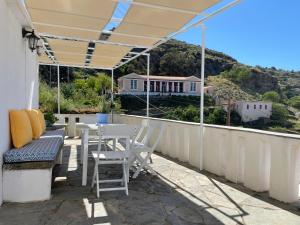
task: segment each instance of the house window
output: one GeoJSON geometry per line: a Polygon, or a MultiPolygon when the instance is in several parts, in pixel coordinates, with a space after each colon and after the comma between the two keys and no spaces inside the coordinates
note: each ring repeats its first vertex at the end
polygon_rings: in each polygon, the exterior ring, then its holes
{"type": "Polygon", "coordinates": [[[191,82],[190,85],[190,91],[192,92],[196,92],[196,83],[195,82],[191,82]]]}
{"type": "Polygon", "coordinates": [[[160,89],[161,85],[159,81],[154,82],[156,83],[156,92],[160,92],[160,89]]]}
{"type": "Polygon", "coordinates": [[[178,92],[178,82],[174,82],[174,92],[178,92]]]}
{"type": "Polygon", "coordinates": [[[131,80],[130,86],[131,88],[131,90],[137,90],[137,80],[131,80]]]}
{"type": "Polygon", "coordinates": [[[166,91],[166,82],[162,82],[162,92],[165,93],[166,91]]]}
{"type": "Polygon", "coordinates": [[[254,105],[254,109],[256,109],[256,105],[254,105]]]}
{"type": "Polygon", "coordinates": [[[174,83],[170,82],[169,83],[169,92],[170,92],[174,91],[172,89],[172,84],[174,83]]]}
{"type": "Polygon", "coordinates": [[[247,109],[249,109],[249,105],[247,103],[247,109]]]}
{"type": "Polygon", "coordinates": [[[147,92],[147,81],[144,81],[144,92],[147,92]]]}
{"type": "Polygon", "coordinates": [[[183,93],[183,83],[181,81],[179,84],[179,92],[182,93],[183,93]]]}
{"type": "Polygon", "coordinates": [[[267,110],[267,105],[265,105],[265,110],[267,110]]]}
{"type": "Polygon", "coordinates": [[[150,81],[150,92],[154,92],[154,81],[150,81]]]}
{"type": "Polygon", "coordinates": [[[262,109],[262,105],[260,105],[259,109],[260,107],[260,111],[262,109]]]}

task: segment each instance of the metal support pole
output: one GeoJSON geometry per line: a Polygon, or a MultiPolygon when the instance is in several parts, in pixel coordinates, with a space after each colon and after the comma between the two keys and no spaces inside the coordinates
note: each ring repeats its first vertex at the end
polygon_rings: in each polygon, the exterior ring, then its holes
{"type": "Polygon", "coordinates": [[[203,161],[204,143],[204,124],[203,126],[204,120],[204,89],[205,71],[205,46],[206,28],[204,24],[201,24],[202,38],[201,51],[202,49],[201,58],[201,87],[200,106],[200,149],[200,164],[199,166],[200,170],[203,170],[203,161]]]}
{"type": "Polygon", "coordinates": [[[113,112],[114,98],[113,93],[114,95],[114,71],[112,68],[111,73],[111,107],[112,105],[111,112],[111,123],[113,123],[113,112]]]}
{"type": "Polygon", "coordinates": [[[150,53],[148,53],[147,56],[147,105],[146,109],[147,107],[146,111],[147,109],[146,113],[147,113],[146,115],[148,119],[149,117],[149,99],[150,85],[150,81],[149,77],[150,73],[150,53]]]}
{"type": "Polygon", "coordinates": [[[113,92],[114,94],[114,71],[112,68],[111,73],[111,103],[113,103],[114,99],[113,92]]]}
{"type": "Polygon", "coordinates": [[[57,98],[58,114],[60,114],[60,67],[61,66],[57,65],[57,89],[58,87],[57,94],[57,98]]]}

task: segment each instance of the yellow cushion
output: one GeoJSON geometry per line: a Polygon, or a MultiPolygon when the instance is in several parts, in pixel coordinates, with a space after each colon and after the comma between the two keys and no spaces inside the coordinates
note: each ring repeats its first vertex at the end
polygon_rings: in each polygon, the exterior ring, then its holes
{"type": "Polygon", "coordinates": [[[39,119],[41,125],[42,131],[42,133],[44,133],[46,129],[46,124],[43,113],[38,109],[34,110],[38,113],[39,119]]]}
{"type": "Polygon", "coordinates": [[[35,110],[26,110],[26,112],[29,118],[31,123],[33,139],[37,139],[41,136],[43,132],[42,127],[40,121],[38,112],[35,110]]]}
{"type": "Polygon", "coordinates": [[[10,123],[11,135],[13,144],[15,148],[20,148],[32,141],[32,130],[30,120],[27,114],[24,110],[13,110],[9,112],[10,123]]]}

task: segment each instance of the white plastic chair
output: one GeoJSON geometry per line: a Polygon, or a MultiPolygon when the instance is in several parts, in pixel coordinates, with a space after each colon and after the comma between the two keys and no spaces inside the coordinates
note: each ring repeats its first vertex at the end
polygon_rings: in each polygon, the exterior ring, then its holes
{"type": "Polygon", "coordinates": [[[92,152],[93,157],[95,160],[95,165],[92,183],[92,189],[96,182],[97,192],[98,199],[101,191],[110,191],[125,190],[126,195],[128,195],[128,184],[129,178],[128,155],[129,155],[128,151],[130,147],[130,139],[134,140],[139,130],[139,126],[133,125],[121,125],[116,126],[112,125],[108,125],[100,126],[98,131],[99,133],[99,138],[97,151],[92,152]],[[115,179],[99,180],[99,165],[103,165],[107,164],[117,164],[122,165],[123,173],[123,177],[119,179],[115,179]],[[126,140],[126,151],[102,151],[101,148],[103,141],[109,139],[114,139],[116,138],[120,139],[125,138],[126,140]],[[100,183],[121,183],[121,186],[117,187],[109,188],[100,188],[100,183]]]}
{"type": "Polygon", "coordinates": [[[155,172],[148,162],[151,158],[151,156],[158,144],[161,138],[164,131],[165,127],[161,122],[148,120],[150,121],[147,121],[147,130],[145,135],[140,143],[136,143],[132,145],[130,150],[132,154],[131,158],[129,160],[129,165],[132,166],[134,162],[136,162],[137,168],[132,178],[136,178],[143,169],[148,170],[153,174],[157,174],[155,172]]]}

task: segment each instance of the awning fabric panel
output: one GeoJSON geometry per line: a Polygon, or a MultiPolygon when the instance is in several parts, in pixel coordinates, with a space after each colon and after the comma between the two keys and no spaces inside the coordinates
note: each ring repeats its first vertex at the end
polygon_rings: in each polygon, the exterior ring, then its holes
{"type": "Polygon", "coordinates": [[[100,44],[96,44],[92,58],[90,65],[96,67],[111,68],[121,61],[121,60],[131,49],[131,48],[123,46],[108,45],[100,44]]]}
{"type": "Polygon", "coordinates": [[[36,31],[37,29],[39,33],[48,34],[57,36],[61,36],[69,38],[76,38],[92,40],[96,40],[99,38],[100,34],[100,33],[97,32],[85,31],[75,29],[59,27],[54,27],[42,25],[37,25],[36,23],[35,27],[36,31]]]}
{"type": "Polygon", "coordinates": [[[152,8],[144,6],[136,5],[132,5],[128,11],[127,15],[123,21],[125,23],[136,24],[143,25],[151,27],[159,27],[163,29],[172,30],[176,30],[180,28],[195,16],[196,15],[186,14],[186,13],[170,11],[157,8],[152,8]]]}
{"type": "Polygon", "coordinates": [[[88,46],[88,43],[84,42],[76,41],[63,40],[55,39],[47,39],[48,42],[52,50],[52,51],[57,52],[73,53],[82,54],[86,54],[88,46]]]}
{"type": "Polygon", "coordinates": [[[126,43],[126,44],[142,46],[149,47],[153,45],[157,42],[158,42],[157,40],[142,38],[135,37],[131,37],[116,35],[112,34],[110,38],[109,37],[109,41],[116,43],[126,43]]]}
{"type": "Polygon", "coordinates": [[[204,10],[210,7],[219,2],[221,1],[219,0],[133,0],[136,2],[149,4],[177,9],[185,10],[193,12],[199,13],[204,10]]]}
{"type": "Polygon", "coordinates": [[[98,39],[102,30],[110,20],[117,4],[117,2],[109,0],[68,0],[27,0],[26,5],[32,19],[34,26],[38,33],[78,38],[93,39],[98,39]]]}
{"type": "Polygon", "coordinates": [[[132,4],[121,24],[115,31],[116,33],[130,35],[129,37],[113,34],[109,40],[113,42],[124,42],[128,44],[136,44],[148,46],[154,45],[158,41],[150,38],[156,38],[160,39],[167,36],[181,28],[194,18],[196,13],[199,13],[220,1],[221,0],[188,0],[184,1],[180,0],[134,0],[134,2],[145,4],[132,4]],[[163,6],[160,9],[159,6],[163,6]]]}
{"type": "Polygon", "coordinates": [[[52,50],[56,60],[61,64],[75,65],[79,65],[83,66],[85,63],[86,55],[88,47],[88,43],[84,42],[76,41],[65,40],[55,39],[47,39],[47,41],[51,49],[52,50]]]}
{"type": "Polygon", "coordinates": [[[42,55],[38,57],[39,64],[40,63],[52,64],[53,62],[44,52],[42,55]]]}
{"type": "Polygon", "coordinates": [[[103,68],[111,68],[115,66],[116,64],[120,62],[120,58],[116,57],[108,57],[102,56],[104,57],[98,56],[94,57],[93,55],[90,65],[90,66],[94,67],[103,68]]]}
{"type": "Polygon", "coordinates": [[[131,49],[130,47],[122,46],[111,45],[101,44],[96,44],[94,51],[93,56],[98,56],[115,57],[121,57],[121,58],[125,56],[131,49]]]}
{"type": "Polygon", "coordinates": [[[59,53],[55,53],[55,55],[56,59],[60,62],[67,62],[73,64],[84,64],[85,62],[86,55],[85,57],[85,55],[73,54],[59,53]]]}
{"type": "Polygon", "coordinates": [[[129,10],[127,14],[123,20],[120,25],[115,31],[117,33],[130,35],[131,36],[112,35],[109,41],[115,42],[118,41],[130,44],[134,43],[140,45],[147,46],[151,46],[158,41],[150,38],[162,38],[174,32],[186,24],[190,20],[194,17],[194,15],[176,12],[172,11],[168,11],[156,8],[151,8],[143,6],[137,5],[132,5],[129,10]]]}

